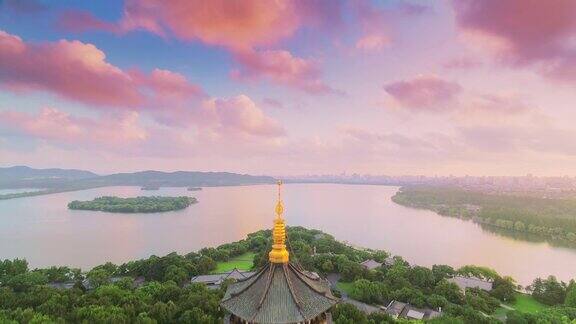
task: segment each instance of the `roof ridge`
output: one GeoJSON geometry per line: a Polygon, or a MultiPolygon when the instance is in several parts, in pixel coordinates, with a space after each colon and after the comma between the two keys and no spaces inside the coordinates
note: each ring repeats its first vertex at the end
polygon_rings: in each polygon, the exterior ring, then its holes
{"type": "Polygon", "coordinates": [[[302,306],[300,301],[297,297],[289,275],[288,270],[289,263],[287,264],[283,264],[283,269],[285,278],[290,292],[293,299],[302,318],[306,320],[306,317],[304,313],[303,314],[302,306]]]}
{"type": "Polygon", "coordinates": [[[235,268],[231,270],[226,272],[220,272],[204,274],[199,274],[191,278],[195,278],[200,276],[209,275],[228,275],[234,271],[235,270],[242,272],[236,268],[235,268]]]}
{"type": "Polygon", "coordinates": [[[234,271],[234,270],[238,270],[235,268],[229,272],[225,273],[223,274],[225,274],[224,278],[221,279],[224,280],[225,280],[229,278],[234,271]]]}
{"type": "Polygon", "coordinates": [[[265,289],[259,301],[257,308],[260,309],[269,290],[271,285],[272,280],[275,274],[275,270],[276,264],[271,264],[271,268],[268,274],[267,283],[266,281],[265,289]]]}
{"type": "Polygon", "coordinates": [[[294,288],[291,280],[289,276],[288,270],[288,266],[285,264],[284,263],[283,268],[284,273],[289,290],[295,302],[299,309],[301,308],[301,303],[299,299],[297,297],[295,291],[294,293],[294,288]]]}
{"type": "Polygon", "coordinates": [[[255,274],[254,275],[244,279],[240,280],[241,281],[245,281],[253,277],[254,277],[254,280],[244,287],[238,291],[236,292],[231,292],[229,298],[221,300],[226,301],[231,299],[239,295],[246,290],[251,287],[264,272],[270,265],[271,264],[267,264],[267,265],[263,267],[255,274]]]}
{"type": "MultiPolygon", "coordinates": [[[[339,300],[336,297],[327,295],[327,292],[321,291],[317,289],[317,288],[313,286],[305,280],[304,280],[299,276],[295,276],[302,282],[311,289],[318,294],[323,296],[329,299],[335,300],[339,300]]],[[[290,265],[292,269],[302,275],[307,277],[308,279],[308,276],[302,272],[298,270],[295,266],[289,263],[289,267],[290,265]]],[[[314,280],[316,279],[311,279],[310,277],[310,280],[314,280]]]]}

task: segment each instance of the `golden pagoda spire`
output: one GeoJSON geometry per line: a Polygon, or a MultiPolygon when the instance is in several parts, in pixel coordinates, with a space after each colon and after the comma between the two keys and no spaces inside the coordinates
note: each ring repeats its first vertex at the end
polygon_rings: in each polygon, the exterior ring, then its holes
{"type": "Polygon", "coordinates": [[[276,216],[274,220],[273,237],[273,244],[272,249],[269,254],[269,261],[272,263],[287,263],[289,260],[289,254],[286,248],[286,233],[285,222],[283,218],[284,207],[282,202],[281,195],[282,182],[280,179],[277,184],[278,184],[278,200],[275,208],[276,216]]]}

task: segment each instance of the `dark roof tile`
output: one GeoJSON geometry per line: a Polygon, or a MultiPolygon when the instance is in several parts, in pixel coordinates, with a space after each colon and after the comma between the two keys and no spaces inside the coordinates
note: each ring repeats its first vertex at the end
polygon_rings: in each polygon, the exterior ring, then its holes
{"type": "Polygon", "coordinates": [[[303,271],[291,264],[278,264],[270,263],[253,275],[230,285],[221,303],[222,307],[236,316],[249,321],[259,323],[293,323],[313,319],[330,309],[339,300],[331,294],[328,281],[303,271]]]}

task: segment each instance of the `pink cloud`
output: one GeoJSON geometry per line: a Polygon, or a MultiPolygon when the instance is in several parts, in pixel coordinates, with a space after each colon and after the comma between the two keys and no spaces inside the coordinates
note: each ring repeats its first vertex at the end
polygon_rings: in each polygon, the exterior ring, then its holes
{"type": "Polygon", "coordinates": [[[129,75],[120,69],[106,62],[104,53],[93,45],[80,42],[63,40],[51,43],[31,44],[23,42],[19,37],[0,31],[0,83],[6,87],[17,90],[43,90],[52,92],[64,97],[92,104],[119,106],[135,106],[142,103],[142,98],[129,75]]]}
{"type": "Polygon", "coordinates": [[[202,123],[221,134],[234,134],[258,136],[271,137],[277,137],[285,135],[285,131],[281,125],[275,120],[265,115],[261,109],[246,95],[241,95],[228,99],[211,99],[205,102],[202,108],[201,116],[202,123]]]}
{"type": "MultiPolygon", "coordinates": [[[[276,136],[282,133],[283,129],[272,119],[268,117],[246,96],[241,96],[231,99],[207,99],[199,87],[187,81],[183,75],[166,70],[156,69],[147,74],[137,70],[125,71],[105,61],[105,54],[94,46],[76,41],[60,41],[53,43],[31,44],[23,42],[19,37],[0,31],[0,84],[13,90],[42,90],[51,92],[66,98],[97,106],[111,106],[146,111],[162,123],[175,126],[201,125],[207,122],[202,119],[207,111],[213,122],[209,127],[216,127],[222,130],[230,129],[244,134],[276,136]]],[[[268,76],[289,83],[297,84],[311,91],[323,91],[322,84],[313,79],[317,73],[316,67],[309,62],[292,57],[289,53],[285,52],[278,56],[274,54],[266,60],[267,66],[255,65],[251,72],[256,77],[268,76]],[[268,67],[274,71],[261,72],[261,66],[265,71],[268,67]]]]}
{"type": "Polygon", "coordinates": [[[320,69],[317,62],[293,56],[290,52],[282,50],[267,50],[263,51],[246,51],[236,53],[234,57],[240,63],[242,67],[233,71],[232,74],[233,78],[250,81],[264,79],[270,80],[282,84],[289,85],[307,92],[317,94],[328,93],[334,91],[320,79],[320,69]]]}
{"type": "Polygon", "coordinates": [[[148,109],[153,107],[156,100],[183,99],[201,95],[202,91],[199,87],[188,82],[182,75],[166,70],[155,69],[150,75],[137,71],[125,71],[107,62],[105,53],[93,45],[76,41],[63,40],[47,43],[27,43],[17,36],[0,31],[0,85],[15,91],[41,90],[51,92],[65,98],[92,105],[148,109]]]}
{"type": "Polygon", "coordinates": [[[247,151],[257,154],[266,154],[277,147],[284,137],[285,131],[278,122],[264,114],[249,97],[242,95],[229,99],[208,99],[201,108],[195,112],[194,127],[184,128],[167,127],[156,125],[142,125],[138,112],[116,113],[105,113],[98,117],[76,117],[55,108],[43,108],[37,113],[28,113],[6,110],[0,112],[0,141],[14,136],[34,140],[38,149],[43,148],[62,149],[69,151],[88,150],[91,154],[101,154],[128,157],[132,156],[143,157],[169,157],[180,158],[196,156],[200,154],[205,158],[209,156],[220,156],[223,151],[227,152],[226,159],[232,156],[244,157],[247,151]]]}
{"type": "Polygon", "coordinates": [[[380,7],[370,1],[360,0],[351,2],[352,8],[352,12],[356,15],[361,29],[361,33],[355,44],[356,49],[368,52],[375,52],[381,50],[392,42],[391,29],[391,25],[397,21],[399,17],[403,17],[417,15],[426,12],[429,8],[421,5],[405,3],[401,3],[388,7],[380,7]]]}
{"type": "Polygon", "coordinates": [[[155,117],[162,125],[171,127],[176,126],[184,130],[194,128],[198,130],[207,137],[213,136],[218,138],[241,137],[249,137],[252,141],[255,137],[270,138],[277,138],[285,135],[285,131],[281,124],[273,118],[268,116],[251,98],[242,94],[237,96],[229,98],[219,98],[213,97],[194,101],[194,106],[189,106],[188,104],[171,106],[167,109],[159,109],[153,113],[155,117]]]}
{"type": "Polygon", "coordinates": [[[0,111],[0,128],[6,133],[41,139],[70,145],[79,143],[96,145],[106,147],[133,144],[145,140],[147,136],[146,132],[139,124],[139,116],[135,112],[109,116],[96,120],[88,118],[73,117],[66,113],[53,108],[44,108],[37,115],[13,111],[0,111]]]}
{"type": "Polygon", "coordinates": [[[222,46],[233,49],[242,50],[251,49],[257,46],[269,45],[290,36],[303,25],[324,26],[326,22],[338,23],[340,14],[340,2],[278,0],[274,1],[260,0],[232,1],[224,0],[205,1],[197,0],[179,0],[169,1],[153,0],[143,1],[129,0],[125,2],[123,18],[115,23],[103,22],[89,13],[70,11],[61,16],[59,22],[62,27],[75,31],[94,29],[106,30],[120,33],[141,29],[163,36],[169,33],[182,40],[198,40],[206,44],[222,46]]]}
{"type": "Polygon", "coordinates": [[[357,15],[362,30],[362,34],[356,42],[356,48],[365,51],[377,51],[381,49],[390,42],[389,29],[386,13],[383,9],[378,8],[368,1],[357,1],[353,3],[353,8],[357,15]]]}
{"type": "Polygon", "coordinates": [[[268,1],[264,0],[232,1],[223,0],[209,1],[190,1],[186,0],[168,1],[138,1],[128,0],[125,6],[125,15],[120,24],[126,30],[141,28],[159,34],[164,33],[168,30],[180,39],[192,40],[197,39],[207,44],[223,46],[233,48],[250,48],[254,46],[269,44],[292,34],[298,27],[301,19],[295,1],[268,1]]]}
{"type": "Polygon", "coordinates": [[[265,77],[270,81],[300,89],[310,93],[325,93],[331,91],[320,78],[318,64],[312,60],[296,57],[286,50],[259,50],[255,49],[271,45],[291,36],[302,26],[325,27],[330,20],[332,25],[337,24],[340,18],[340,3],[336,1],[330,3],[313,1],[264,0],[230,1],[225,0],[205,1],[187,0],[165,1],[154,0],[146,1],[136,1],[130,0],[125,3],[124,16],[116,23],[103,22],[87,12],[68,12],[61,17],[59,24],[68,30],[81,31],[91,29],[105,30],[117,33],[124,33],[132,30],[141,29],[163,36],[172,35],[180,39],[190,41],[200,41],[205,44],[224,47],[230,50],[237,62],[243,66],[234,73],[238,80],[255,79],[265,77]]]}
{"type": "Polygon", "coordinates": [[[99,19],[89,12],[86,11],[70,10],[62,13],[58,21],[58,27],[63,28],[61,29],[77,32],[83,32],[91,30],[102,30],[110,32],[118,33],[122,32],[120,28],[114,23],[104,21],[99,19]]]}
{"type": "Polygon", "coordinates": [[[435,76],[419,76],[413,79],[394,82],[388,84],[384,86],[385,91],[402,106],[409,109],[437,109],[439,104],[446,103],[452,100],[461,92],[462,88],[458,83],[447,81],[435,76]]]}
{"type": "Polygon", "coordinates": [[[503,61],[518,66],[533,64],[541,64],[540,68],[542,73],[554,77],[568,79],[576,77],[576,69],[571,68],[576,62],[576,52],[571,42],[576,34],[576,2],[569,0],[543,1],[535,0],[511,0],[507,1],[491,0],[480,1],[466,0],[453,0],[452,4],[456,14],[456,20],[459,28],[474,40],[479,40],[484,47],[488,46],[495,50],[503,61]],[[565,71],[569,67],[569,74],[565,71]]]}
{"type": "Polygon", "coordinates": [[[31,114],[13,111],[0,111],[0,134],[35,140],[38,151],[60,151],[59,155],[64,155],[61,150],[68,152],[89,151],[91,158],[99,154],[125,157],[136,156],[140,158],[151,156],[176,157],[194,153],[193,147],[195,144],[189,131],[160,127],[145,127],[141,125],[139,113],[134,112],[111,114],[105,114],[97,118],[76,117],[54,108],[44,108],[36,114],[31,114]]]}
{"type": "Polygon", "coordinates": [[[150,89],[154,92],[155,98],[163,102],[177,102],[205,95],[199,86],[191,83],[181,74],[167,70],[159,69],[155,69],[148,75],[144,74],[138,71],[132,71],[131,74],[137,84],[142,85],[150,89]]]}

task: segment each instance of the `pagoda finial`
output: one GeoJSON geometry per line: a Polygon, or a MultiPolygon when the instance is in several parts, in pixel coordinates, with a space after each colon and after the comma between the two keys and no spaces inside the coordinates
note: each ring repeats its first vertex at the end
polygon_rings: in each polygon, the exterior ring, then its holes
{"type": "Polygon", "coordinates": [[[284,210],[283,203],[281,197],[282,181],[280,180],[279,179],[277,183],[278,187],[278,196],[277,203],[275,209],[275,213],[276,211],[277,218],[282,218],[282,217],[284,210]]]}
{"type": "Polygon", "coordinates": [[[272,249],[269,254],[269,261],[272,263],[287,263],[289,260],[289,254],[286,248],[286,233],[285,222],[283,218],[284,208],[281,196],[282,181],[280,179],[277,183],[278,187],[278,200],[275,208],[276,216],[274,220],[273,237],[273,244],[272,249]]]}

